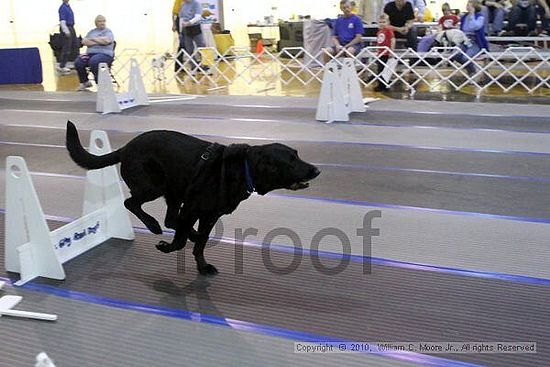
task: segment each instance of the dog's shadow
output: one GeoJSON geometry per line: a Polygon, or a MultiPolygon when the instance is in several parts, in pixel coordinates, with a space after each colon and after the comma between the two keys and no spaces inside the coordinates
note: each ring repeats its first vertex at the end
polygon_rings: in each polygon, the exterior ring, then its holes
{"type": "MultiPolygon", "coordinates": [[[[177,286],[172,279],[160,279],[153,282],[153,289],[159,292],[166,293],[166,297],[161,300],[162,304],[170,307],[187,310],[193,312],[187,303],[189,295],[194,295],[197,302],[196,311],[202,316],[208,316],[205,318],[200,317],[199,320],[208,324],[214,324],[218,326],[226,326],[230,329],[220,329],[210,330],[212,337],[223,337],[218,340],[231,340],[231,344],[238,345],[240,350],[246,356],[246,361],[257,361],[262,358],[262,354],[258,353],[258,336],[254,334],[248,334],[243,331],[250,331],[250,325],[246,325],[243,330],[239,326],[241,323],[226,318],[211,299],[208,289],[211,285],[210,278],[198,275],[194,280],[183,286],[177,286]],[[218,320],[212,320],[212,316],[218,320]]],[[[229,366],[243,366],[242,355],[234,357],[228,357],[224,365],[229,366]]],[[[197,321],[196,316],[192,320],[197,321]]]]}
{"type": "Polygon", "coordinates": [[[212,300],[208,290],[210,286],[210,280],[206,277],[199,275],[189,283],[183,286],[179,286],[171,279],[167,278],[154,281],[152,287],[157,292],[166,294],[159,300],[161,305],[171,308],[186,310],[192,312],[196,312],[224,318],[223,314],[216,306],[212,300]],[[190,296],[194,296],[193,299],[196,300],[196,305],[190,305],[190,296]]]}

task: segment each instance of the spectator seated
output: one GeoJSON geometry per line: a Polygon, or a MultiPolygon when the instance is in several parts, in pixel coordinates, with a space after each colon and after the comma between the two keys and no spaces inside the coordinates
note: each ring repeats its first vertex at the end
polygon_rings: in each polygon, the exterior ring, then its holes
{"type": "Polygon", "coordinates": [[[88,78],[88,67],[93,74],[96,85],[98,81],[98,71],[100,63],[105,63],[110,67],[114,59],[114,51],[116,44],[112,32],[106,26],[106,21],[103,16],[98,15],[95,20],[96,28],[91,30],[81,42],[87,47],[87,53],[79,56],[75,62],[75,67],[77,71],[80,83],[78,90],[85,90],[93,85],[88,78]]]}

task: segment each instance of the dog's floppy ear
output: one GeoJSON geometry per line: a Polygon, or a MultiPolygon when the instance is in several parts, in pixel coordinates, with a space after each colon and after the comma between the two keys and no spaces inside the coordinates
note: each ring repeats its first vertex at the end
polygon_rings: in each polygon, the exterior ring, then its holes
{"type": "Polygon", "coordinates": [[[224,161],[240,160],[244,160],[245,158],[246,153],[250,146],[247,144],[231,144],[226,147],[223,156],[224,161]]]}

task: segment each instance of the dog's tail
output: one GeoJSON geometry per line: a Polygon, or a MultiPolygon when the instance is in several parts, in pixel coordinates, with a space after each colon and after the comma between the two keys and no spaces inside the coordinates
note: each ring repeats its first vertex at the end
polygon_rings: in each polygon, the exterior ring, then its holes
{"type": "Polygon", "coordinates": [[[83,168],[90,170],[103,168],[120,162],[120,155],[119,150],[100,156],[93,155],[84,149],[80,141],[76,127],[71,121],[67,121],[66,146],[73,161],[83,168]]]}

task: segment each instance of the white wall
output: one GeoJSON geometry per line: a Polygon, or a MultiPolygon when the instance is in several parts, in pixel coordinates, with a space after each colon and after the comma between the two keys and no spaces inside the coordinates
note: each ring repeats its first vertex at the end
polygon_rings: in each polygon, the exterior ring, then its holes
{"type": "Polygon", "coordinates": [[[226,29],[230,30],[237,45],[244,46],[248,45],[247,30],[247,24],[259,21],[264,21],[264,16],[274,16],[275,23],[279,19],[283,19],[287,20],[293,15],[311,15],[313,18],[322,19],[329,17],[335,17],[339,12],[339,0],[257,0],[253,1],[247,0],[223,0],[224,18],[224,25],[226,29]]]}
{"type": "MultiPolygon", "coordinates": [[[[107,18],[107,25],[113,32],[119,48],[139,48],[145,51],[153,49],[159,51],[172,48],[173,36],[171,30],[171,11],[174,0],[71,0],[70,4],[75,14],[75,28],[78,34],[84,36],[90,29],[94,28],[94,19],[99,13],[107,18]]],[[[20,47],[41,44],[48,41],[48,35],[58,29],[58,9],[62,2],[61,0],[0,0],[0,47],[20,47]],[[8,22],[11,17],[14,21],[13,26],[8,22]],[[12,26],[16,31],[13,37],[12,26]],[[13,9],[13,17],[9,8],[13,9]]]]}

